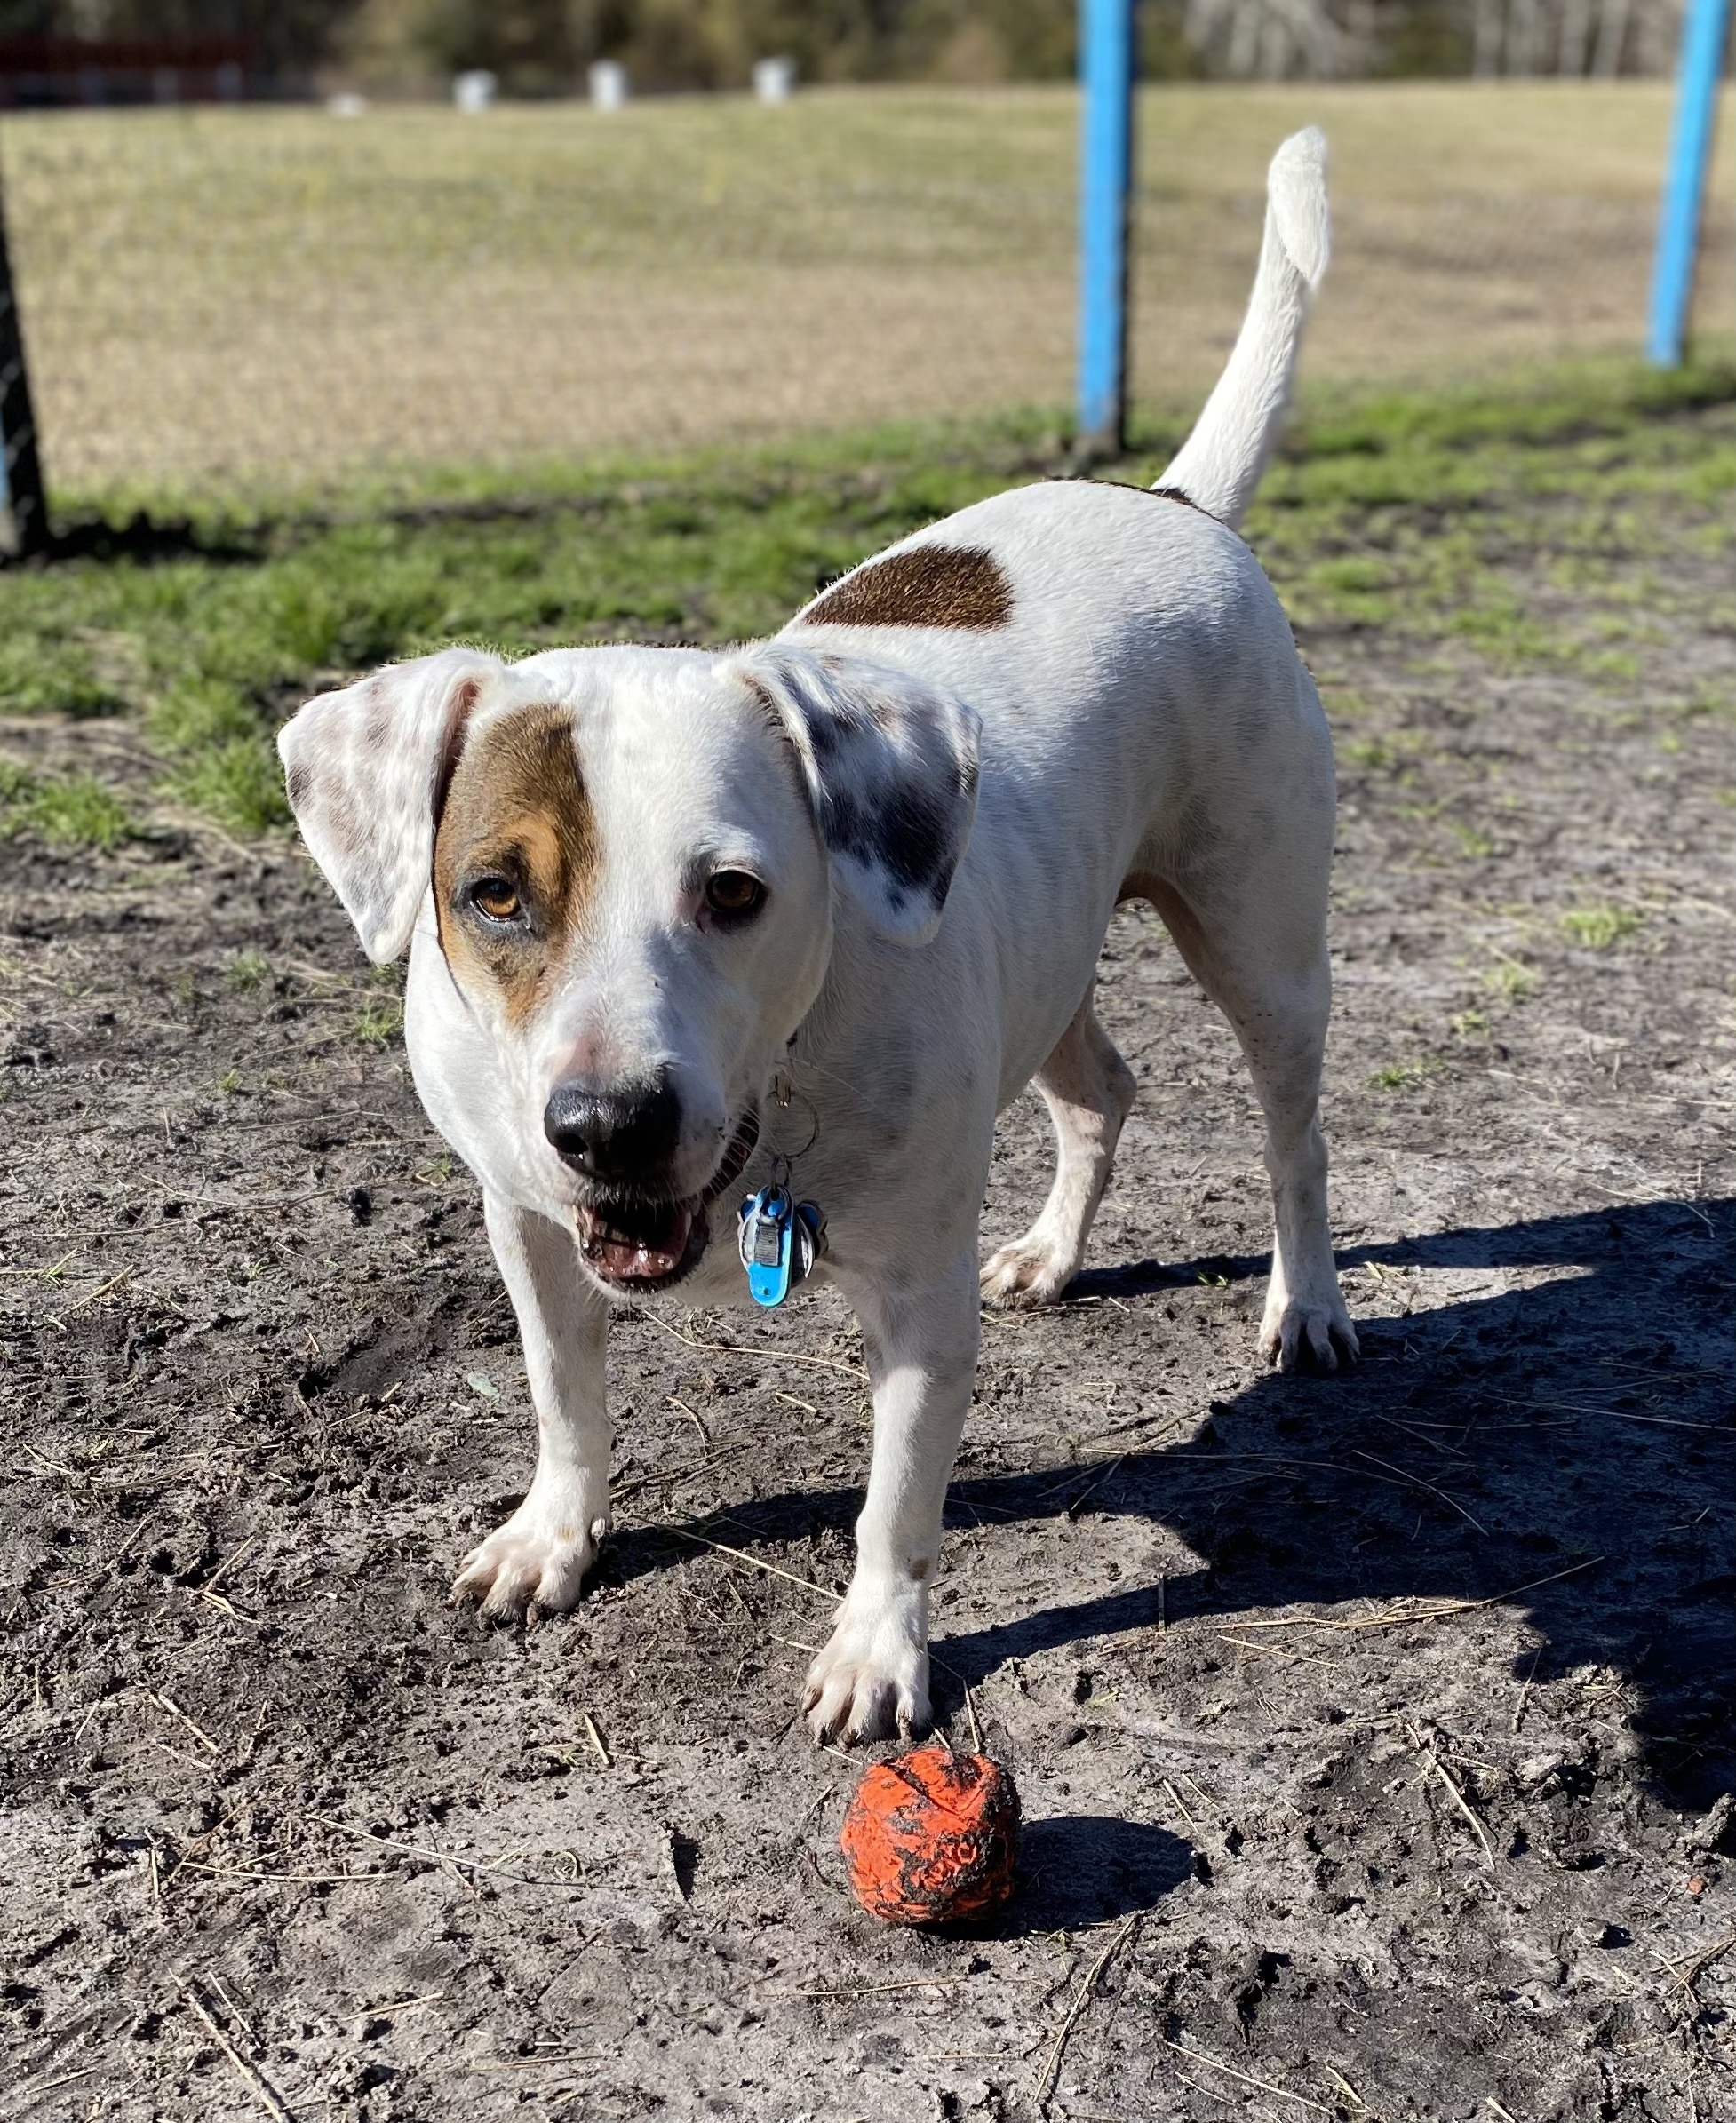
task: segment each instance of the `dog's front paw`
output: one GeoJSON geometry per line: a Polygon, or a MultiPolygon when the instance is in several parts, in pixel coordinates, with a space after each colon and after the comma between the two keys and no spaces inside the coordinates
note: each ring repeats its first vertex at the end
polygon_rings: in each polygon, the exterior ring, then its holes
{"type": "Polygon", "coordinates": [[[1035,1229],[1023,1238],[999,1249],[980,1270],[980,1288],[983,1301],[998,1308],[1035,1308],[1053,1303],[1071,1280],[1079,1265],[1071,1253],[1049,1245],[1035,1229]]]}
{"type": "Polygon", "coordinates": [[[890,1737],[895,1731],[907,1739],[928,1727],[930,1718],[926,1601],[920,1586],[869,1598],[848,1597],[832,1637],[810,1666],[801,1704],[816,1743],[842,1738],[846,1744],[890,1737]]]}
{"type": "Polygon", "coordinates": [[[1354,1364],[1359,1353],[1358,1339],[1334,1277],[1328,1292],[1315,1297],[1286,1295],[1275,1278],[1268,1297],[1260,1338],[1260,1351],[1264,1359],[1286,1374],[1308,1366],[1328,1373],[1338,1370],[1341,1360],[1354,1364]]]}
{"type": "Polygon", "coordinates": [[[594,1562],[608,1529],[607,1511],[592,1515],[576,1497],[538,1499],[535,1487],[512,1517],[466,1556],[453,1585],[453,1603],[474,1599],[485,1616],[498,1619],[566,1612],[577,1602],[583,1577],[594,1562]]]}

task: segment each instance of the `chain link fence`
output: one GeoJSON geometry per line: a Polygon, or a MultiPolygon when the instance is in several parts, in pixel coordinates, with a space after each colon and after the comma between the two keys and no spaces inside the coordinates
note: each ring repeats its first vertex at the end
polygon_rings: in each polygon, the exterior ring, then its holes
{"type": "MultiPolygon", "coordinates": [[[[574,103],[505,104],[474,116],[433,105],[369,107],[346,117],[310,106],[18,113],[0,120],[0,167],[46,473],[56,496],[318,484],[365,469],[459,467],[864,427],[892,420],[1070,406],[1074,343],[1076,91],[1055,87],[816,89],[773,108],[728,95],[647,100],[609,113],[574,103]]],[[[1637,352],[1671,107],[1665,80],[1168,85],[1141,94],[1133,365],[1135,402],[1146,413],[1183,410],[1214,376],[1237,327],[1259,244],[1265,160],[1286,131],[1317,120],[1331,139],[1336,255],[1306,356],[1308,374],[1374,385],[1456,380],[1569,356],[1637,352]]],[[[1727,130],[1712,187],[1698,329],[1713,338],[1736,331],[1736,140],[1727,130]]]]}

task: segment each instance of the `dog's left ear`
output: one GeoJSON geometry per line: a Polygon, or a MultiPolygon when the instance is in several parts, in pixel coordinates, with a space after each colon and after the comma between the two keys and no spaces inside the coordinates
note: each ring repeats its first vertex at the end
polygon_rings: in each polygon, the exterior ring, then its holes
{"type": "Polygon", "coordinates": [[[954,873],[968,845],[976,810],[980,718],[958,698],[911,675],[857,659],[773,643],[736,659],[734,668],[792,743],[837,882],[860,906],[876,932],[904,943],[925,944],[936,930],[954,873]]]}
{"type": "Polygon", "coordinates": [[[487,679],[503,669],[498,657],[459,647],[385,668],[353,686],[309,700],[277,735],[290,802],[307,846],[348,912],[370,959],[383,965],[402,955],[430,881],[436,812],[463,742],[466,723],[487,679]]]}

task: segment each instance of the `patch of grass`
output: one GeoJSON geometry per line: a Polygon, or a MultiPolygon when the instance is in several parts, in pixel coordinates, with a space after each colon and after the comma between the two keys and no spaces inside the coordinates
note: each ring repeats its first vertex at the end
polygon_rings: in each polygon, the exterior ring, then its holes
{"type": "Polygon", "coordinates": [[[1418,642],[1463,642],[1501,669],[1568,666],[1613,689],[1631,687],[1641,667],[1630,642],[1651,640],[1668,593],[1668,555],[1689,555],[1728,534],[1729,496],[1736,483],[1736,370],[1716,364],[1662,377],[1628,364],[1605,362],[1454,390],[1383,395],[1318,390],[1304,399],[1302,415],[1249,515],[1248,533],[1302,628],[1378,624],[1418,642]],[[1636,555],[1655,565],[1660,592],[1636,611],[1630,576],[1636,555]],[[1544,584],[1571,586],[1571,599],[1541,596],[1544,584]]]}
{"type": "Polygon", "coordinates": [[[1368,1080],[1371,1088],[1397,1092],[1413,1089],[1438,1069],[1439,1064],[1415,1058],[1396,1060],[1384,1065],[1372,1074],[1368,1080]]]}
{"type": "Polygon", "coordinates": [[[100,677],[89,648],[40,629],[12,635],[0,641],[0,715],[26,715],[50,712],[80,719],[117,712],[125,704],[120,693],[100,677]]]}
{"type": "Polygon", "coordinates": [[[1502,955],[1484,975],[1484,984],[1492,995],[1503,1001],[1514,1003],[1525,1000],[1531,995],[1535,984],[1535,974],[1516,959],[1502,955]]]}
{"type": "MultiPolygon", "coordinates": [[[[1037,413],[687,455],[357,481],[314,498],[158,505],[142,536],[116,497],[84,502],[76,557],[0,576],[0,712],[133,712],[161,759],[166,791],[241,834],[282,826],[288,816],[271,734],[303,697],[379,663],[467,638],[518,655],[560,644],[626,639],[708,644],[773,632],[819,587],[874,549],[983,496],[1063,468],[1051,421],[1037,413]]],[[[1612,663],[1612,627],[1632,630],[1624,572],[1642,551],[1667,596],[1673,559],[1698,553],[1736,492],[1736,371],[1709,370],[1664,379],[1614,363],[1508,388],[1379,397],[1316,392],[1251,514],[1248,534],[1302,627],[1379,624],[1417,648],[1508,668],[1572,664],[1608,688],[1631,685],[1612,663]],[[1548,569],[1573,563],[1573,599],[1536,595],[1548,569]]],[[[1405,741],[1368,736],[1342,745],[1346,763],[1368,773],[1404,770],[1405,741]]],[[[1167,433],[1111,473],[1125,482],[1154,478],[1174,438],[1167,433]]]]}
{"type": "Polygon", "coordinates": [[[0,839],[30,835],[53,847],[112,850],[137,833],[137,823],[131,808],[114,790],[85,772],[62,775],[33,774],[15,765],[0,760],[0,839]]]}
{"type": "Polygon", "coordinates": [[[1460,822],[1448,820],[1447,825],[1466,855],[1476,859],[1484,859],[1493,855],[1494,848],[1493,841],[1480,830],[1460,822]]]}
{"type": "Polygon", "coordinates": [[[1561,916],[1561,926],[1574,943],[1589,950],[1605,950],[1639,930],[1645,918],[1640,911],[1608,902],[1597,902],[1567,910],[1561,916]]]}
{"type": "Polygon", "coordinates": [[[368,1003],[350,1020],[350,1029],[354,1037],[365,1044],[382,1047],[393,1044],[402,1036],[403,1009],[401,1002],[381,998],[368,1003]]]}
{"type": "Polygon", "coordinates": [[[226,966],[226,977],[230,987],[237,993],[247,994],[257,992],[265,986],[270,975],[270,962],[264,951],[250,946],[236,952],[226,966]]]}
{"type": "MultiPolygon", "coordinates": [[[[139,558],[116,525],[112,550],[0,576],[0,712],[91,712],[98,701],[137,712],[163,766],[164,791],[243,834],[284,824],[289,817],[271,735],[303,697],[381,663],[468,638],[519,656],[554,645],[614,640],[713,642],[770,633],[821,586],[871,551],[982,496],[1055,467],[1035,418],[1015,417],[956,427],[906,427],[786,447],[546,469],[514,477],[431,471],[421,492],[362,483],[314,508],[206,505],[195,518],[163,519],[169,552],[139,558]],[[108,638],[115,667],[135,674],[117,696],[91,681],[81,696],[69,676],[47,683],[56,646],[79,628],[108,638]]],[[[86,511],[85,543],[100,546],[100,505],[86,511]]]]}
{"type": "Polygon", "coordinates": [[[1453,1015],[1450,1022],[1450,1030],[1454,1036],[1461,1038],[1474,1038],[1488,1031],[1488,1021],[1483,1012],[1474,1007],[1468,1007],[1453,1015]]]}
{"type": "Polygon", "coordinates": [[[371,990],[358,1011],[349,1019],[348,1029],[353,1036],[367,1045],[383,1047],[401,1041],[404,1019],[401,967],[394,966],[371,967],[369,976],[371,990]]]}

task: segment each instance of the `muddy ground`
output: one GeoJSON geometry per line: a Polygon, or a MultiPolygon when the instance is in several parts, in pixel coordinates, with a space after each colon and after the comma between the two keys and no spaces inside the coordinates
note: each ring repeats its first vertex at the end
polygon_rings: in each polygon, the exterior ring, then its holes
{"type": "MultiPolygon", "coordinates": [[[[1727,717],[1670,725],[1567,671],[1525,678],[1353,633],[1303,642],[1342,714],[1338,1015],[1326,1096],[1342,1264],[1366,1356],[1354,1377],[1276,1380],[1254,1349],[1268,1227],[1253,1102],[1230,1042],[1149,914],[1120,918],[1105,950],[1103,1013],[1144,1086],[1083,1279],[1051,1312],[986,1320],[979,1395],[952,1501],[935,1639],[943,1714],[1015,1770],[1029,1823],[1016,1901],[976,1936],[883,1930],[843,1890],[836,1834],[858,1763],[811,1747],[792,1718],[802,1671],[847,1570],[867,1426],[850,1322],[828,1299],[773,1321],[732,1314],[625,1319],[614,1343],[622,1526],[578,1614],[524,1634],[446,1605],[458,1557],[521,1493],[532,1449],[520,1360],[470,1185],[420,1116],[392,1029],[395,990],[365,974],[338,908],[287,843],[245,849],[187,823],[108,858],[0,848],[4,1386],[0,2110],[8,2117],[676,2118],[924,2119],[1363,2116],[1692,2123],[1735,2116],[1736,1378],[1736,888],[1727,717]]],[[[1046,1186],[1045,1125],[1033,1102],[1007,1115],[984,1220],[985,1244],[1023,1228],[1046,1186]]],[[[12,752],[148,780],[121,727],[8,728],[12,752]]],[[[1685,624],[1671,645],[1730,695],[1736,637],[1685,624]]]]}

